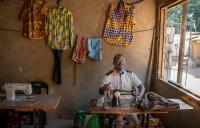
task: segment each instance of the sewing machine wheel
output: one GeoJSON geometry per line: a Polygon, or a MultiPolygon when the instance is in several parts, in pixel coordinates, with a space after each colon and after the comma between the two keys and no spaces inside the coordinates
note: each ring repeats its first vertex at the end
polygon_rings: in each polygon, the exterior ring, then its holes
{"type": "Polygon", "coordinates": [[[120,95],[120,93],[121,92],[118,91],[114,92],[114,96],[117,97],[121,96],[120,95]]]}

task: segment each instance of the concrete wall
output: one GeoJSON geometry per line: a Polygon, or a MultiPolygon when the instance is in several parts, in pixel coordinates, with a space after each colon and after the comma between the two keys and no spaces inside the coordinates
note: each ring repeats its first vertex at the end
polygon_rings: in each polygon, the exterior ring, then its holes
{"type": "MultiPolygon", "coordinates": [[[[198,110],[192,109],[194,110],[184,110],[176,112],[170,112],[166,114],[159,115],[164,123],[166,127],[167,128],[199,128],[200,126],[200,121],[199,123],[200,115],[200,111],[198,110]]],[[[159,94],[164,97],[169,98],[175,98],[182,99],[180,98],[186,95],[182,92],[171,86],[165,82],[161,80],[155,80],[153,86],[152,91],[153,91],[159,94]]]]}
{"type": "MultiPolygon", "coordinates": [[[[25,82],[38,80],[47,82],[50,88],[50,94],[61,95],[62,98],[56,111],[55,112],[55,116],[61,118],[73,118],[74,114],[77,109],[84,108],[88,105],[89,99],[99,97],[98,90],[101,80],[105,73],[113,68],[112,61],[113,56],[118,53],[122,53],[126,56],[129,69],[135,72],[142,81],[144,83],[147,67],[153,31],[152,30],[135,33],[135,38],[131,45],[125,48],[124,47],[114,46],[103,42],[103,60],[99,62],[95,62],[87,58],[86,63],[84,64],[75,64],[71,59],[72,49],[69,49],[64,52],[62,60],[62,85],[55,85],[52,81],[52,77],[54,62],[52,51],[45,43],[43,40],[32,40],[22,37],[22,32],[17,32],[5,30],[1,28],[20,31],[22,30],[22,22],[18,18],[20,10],[23,4],[23,0],[4,0],[4,3],[0,3],[0,56],[0,82],[25,82]]],[[[87,37],[100,36],[102,35],[106,17],[106,12],[110,2],[119,2],[116,0],[62,0],[61,5],[65,7],[72,12],[74,20],[74,33],[87,37]]],[[[155,9],[156,5],[154,0],[146,0],[141,3],[136,5],[136,12],[135,12],[137,23],[135,27],[135,31],[151,29],[155,26],[155,9]]],[[[56,0],[47,0],[49,8],[56,5],[56,0]]]]}

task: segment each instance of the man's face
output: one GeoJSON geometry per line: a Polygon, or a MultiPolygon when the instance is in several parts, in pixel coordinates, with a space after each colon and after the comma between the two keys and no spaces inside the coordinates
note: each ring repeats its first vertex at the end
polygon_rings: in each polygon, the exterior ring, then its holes
{"type": "Polygon", "coordinates": [[[122,56],[118,56],[114,61],[115,68],[119,69],[120,70],[124,69],[126,66],[126,61],[124,57],[122,56]]]}

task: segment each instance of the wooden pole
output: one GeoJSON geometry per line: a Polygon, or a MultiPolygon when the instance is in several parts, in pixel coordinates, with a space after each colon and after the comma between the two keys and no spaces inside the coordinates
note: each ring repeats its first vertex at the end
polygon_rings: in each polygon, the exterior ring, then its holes
{"type": "Polygon", "coordinates": [[[166,45],[166,30],[167,32],[166,28],[167,29],[166,25],[167,17],[167,8],[163,8],[162,10],[161,8],[160,21],[163,21],[160,24],[160,30],[159,37],[160,37],[158,49],[159,54],[158,57],[158,76],[160,77],[164,77],[164,68],[163,64],[164,66],[165,54],[164,56],[165,52],[165,48],[164,48],[166,45]]]}
{"type": "Polygon", "coordinates": [[[184,1],[182,5],[182,13],[181,28],[180,39],[179,54],[178,68],[177,83],[180,83],[178,84],[182,85],[182,79],[183,69],[184,57],[185,41],[186,28],[186,24],[187,20],[186,22],[187,16],[187,1],[184,1]]]}

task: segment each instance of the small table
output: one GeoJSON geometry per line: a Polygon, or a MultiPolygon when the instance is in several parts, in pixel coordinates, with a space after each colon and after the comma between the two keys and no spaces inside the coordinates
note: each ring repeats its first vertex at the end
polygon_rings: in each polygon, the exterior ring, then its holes
{"type": "Polygon", "coordinates": [[[40,124],[39,120],[37,120],[37,114],[39,117],[39,111],[42,110],[52,109],[56,109],[61,97],[60,96],[46,95],[34,95],[34,100],[26,99],[28,100],[24,99],[25,100],[18,98],[20,99],[16,98],[16,100],[8,101],[10,100],[4,99],[4,100],[0,102],[0,109],[7,109],[24,110],[33,110],[34,116],[34,128],[39,128],[39,124],[40,124]]]}

